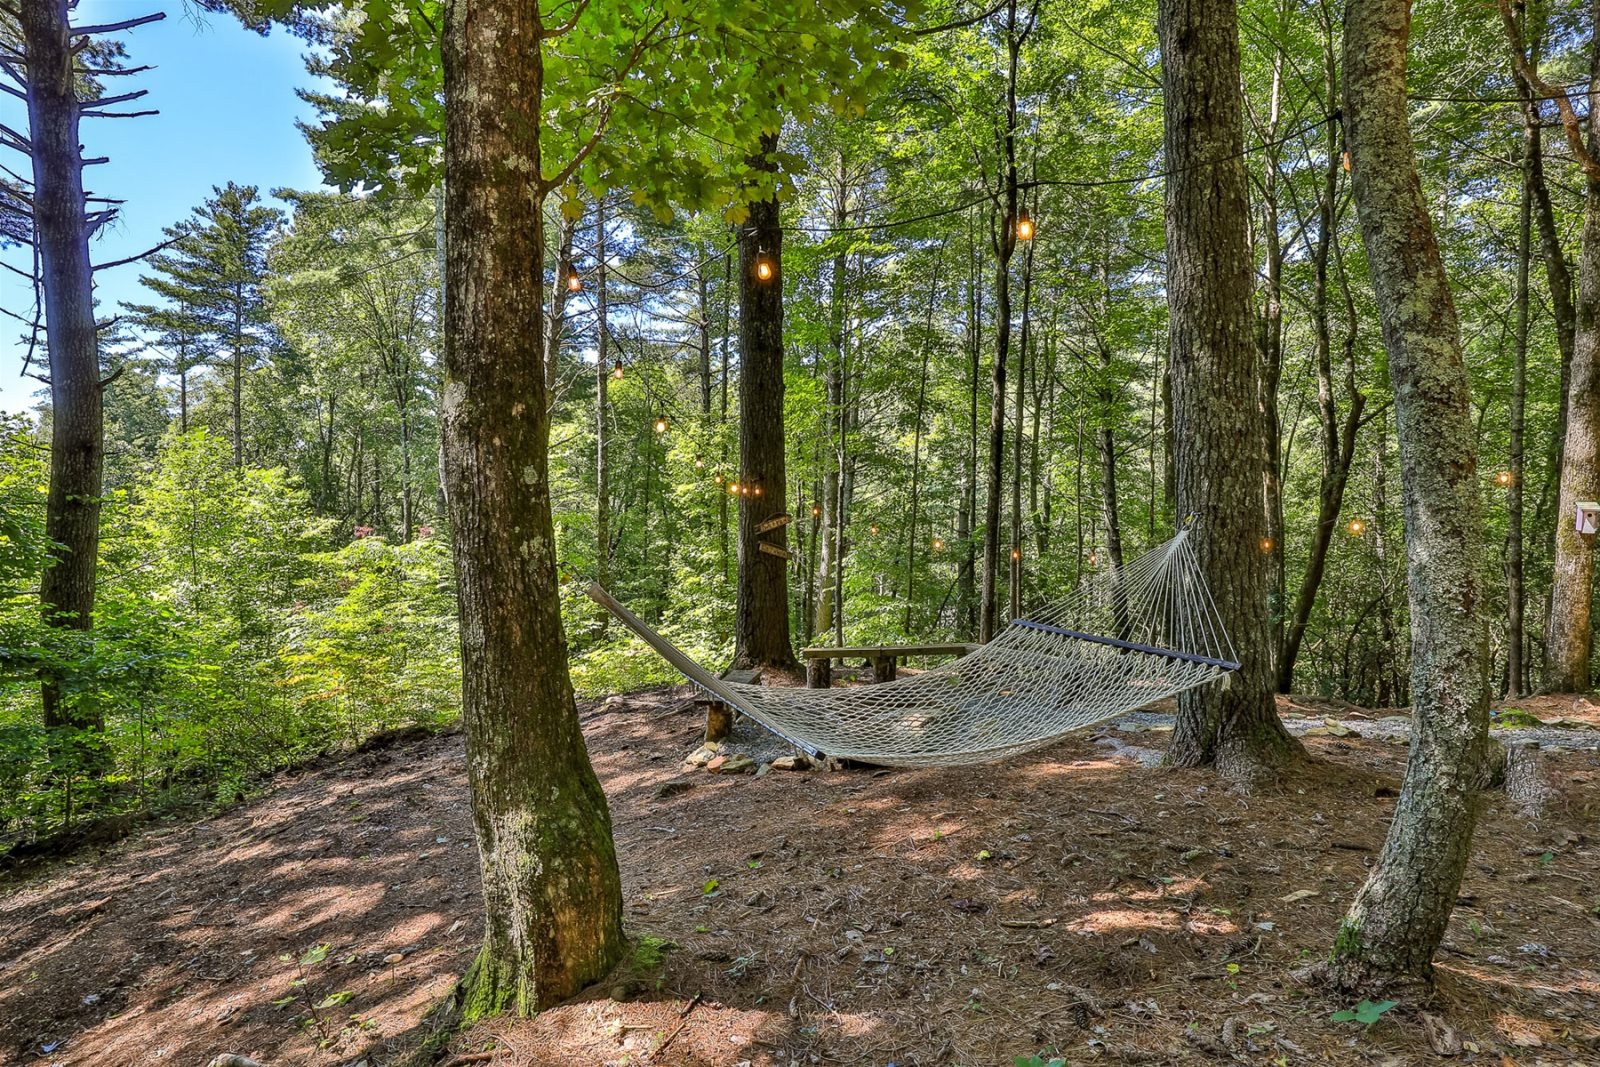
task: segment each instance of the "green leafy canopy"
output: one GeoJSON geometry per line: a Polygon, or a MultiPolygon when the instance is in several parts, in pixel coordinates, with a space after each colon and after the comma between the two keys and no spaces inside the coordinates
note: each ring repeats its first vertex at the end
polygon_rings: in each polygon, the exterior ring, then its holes
{"type": "MultiPolygon", "coordinates": [[[[675,208],[723,210],[732,221],[743,219],[743,203],[769,198],[797,159],[780,154],[780,174],[756,170],[747,161],[763,134],[779,131],[787,120],[822,111],[861,116],[891,70],[900,67],[920,0],[881,5],[863,0],[818,0],[778,6],[749,0],[564,0],[545,7],[544,75],[541,168],[547,182],[570,176],[565,197],[575,201],[582,186],[594,194],[617,188],[629,189],[636,204],[666,219],[675,208]]],[[[444,14],[440,0],[345,0],[335,8],[312,8],[287,0],[214,0],[261,28],[278,19],[321,47],[311,68],[340,84],[342,96],[306,94],[323,115],[309,133],[327,175],[342,186],[402,184],[418,193],[436,184],[444,125],[440,38],[444,14]]]]}

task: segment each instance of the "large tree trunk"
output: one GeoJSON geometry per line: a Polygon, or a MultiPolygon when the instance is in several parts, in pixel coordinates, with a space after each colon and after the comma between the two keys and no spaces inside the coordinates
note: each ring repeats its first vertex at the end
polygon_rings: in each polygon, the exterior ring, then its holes
{"type": "Polygon", "coordinates": [[[1405,80],[1410,15],[1408,0],[1351,0],[1346,9],[1344,52],[1346,133],[1359,218],[1388,355],[1400,450],[1412,634],[1413,737],[1401,795],[1381,855],[1342,923],[1331,960],[1337,980],[1356,986],[1429,979],[1432,955],[1444,933],[1469,854],[1476,813],[1476,787],[1487,731],[1486,635],[1480,616],[1481,512],[1470,398],[1452,297],[1417,172],[1409,130],[1405,80]]]}
{"type": "Polygon", "coordinates": [[[543,70],[538,6],[514,0],[448,0],[444,15],[447,274],[443,408],[445,475],[458,587],[468,774],[486,909],[484,944],[464,980],[463,1010],[468,1019],[507,1009],[530,1014],[567,998],[606,973],[624,952],[620,888],[606,800],[588,759],[570,684],[561,616],[549,491],[547,390],[544,376],[542,187],[538,186],[543,70]]]}
{"type": "Polygon", "coordinates": [[[1164,74],[1165,150],[1168,171],[1166,212],[1175,477],[1179,515],[1193,518],[1197,556],[1241,665],[1226,688],[1215,686],[1184,693],[1167,759],[1177,766],[1215,765],[1226,773],[1249,776],[1298,756],[1301,747],[1285,731],[1275,711],[1268,613],[1268,555],[1260,550],[1267,530],[1261,483],[1266,427],[1255,401],[1261,394],[1253,326],[1252,267],[1246,241],[1247,218],[1236,6],[1233,0],[1160,0],[1159,22],[1164,74]]]}
{"type": "MultiPolygon", "coordinates": [[[[52,436],[45,530],[53,560],[41,579],[41,608],[47,625],[86,632],[92,630],[104,453],[103,406],[89,249],[90,226],[85,214],[79,104],[76,94],[67,0],[31,0],[22,6],[20,19],[27,64],[27,106],[32,143],[34,236],[41,272],[50,374],[52,436]]],[[[103,730],[101,714],[88,696],[68,697],[55,673],[45,673],[42,689],[44,726],[103,730]]]]}
{"type": "MultiPolygon", "coordinates": [[[[1579,287],[1573,355],[1566,396],[1567,418],[1561,468],[1550,608],[1546,622],[1546,657],[1542,688],[1548,691],[1579,692],[1588,690],[1590,671],[1592,582],[1595,537],[1578,533],[1574,521],[1576,503],[1595,499],[1600,490],[1600,183],[1589,178],[1579,259],[1579,287]]],[[[1600,109],[1591,109],[1589,139],[1591,156],[1600,152],[1600,109]]],[[[1591,94],[1600,88],[1600,36],[1596,34],[1591,73],[1591,94]]]]}
{"type": "MultiPolygon", "coordinates": [[[[791,644],[786,564],[784,558],[759,549],[764,542],[786,552],[786,526],[759,535],[755,527],[783,511],[786,501],[784,413],[782,228],[776,198],[751,203],[748,221],[739,230],[741,366],[740,385],[740,488],[739,531],[734,661],[741,666],[765,665],[791,669],[798,667],[791,644]],[[763,260],[770,265],[770,278],[761,278],[756,271],[763,260]]],[[[762,169],[775,169],[776,134],[763,136],[761,153],[751,164],[762,169]]]]}

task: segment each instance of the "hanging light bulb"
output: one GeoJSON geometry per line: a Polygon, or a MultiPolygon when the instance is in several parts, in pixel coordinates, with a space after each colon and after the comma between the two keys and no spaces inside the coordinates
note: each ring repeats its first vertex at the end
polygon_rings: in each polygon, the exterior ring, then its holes
{"type": "Polygon", "coordinates": [[[758,496],[762,495],[762,490],[760,486],[756,485],[752,490],[753,495],[758,496]]]}
{"type": "Polygon", "coordinates": [[[655,419],[653,425],[654,429],[657,434],[664,434],[668,428],[668,423],[664,415],[658,415],[655,419]]]}
{"type": "Polygon", "coordinates": [[[738,495],[740,492],[740,487],[737,482],[729,481],[728,484],[728,491],[730,495],[738,495]]]}
{"type": "Polygon", "coordinates": [[[714,482],[719,485],[723,484],[724,480],[724,476],[720,471],[714,475],[714,482]]]}
{"type": "Polygon", "coordinates": [[[704,460],[702,455],[696,454],[694,461],[694,465],[696,469],[703,469],[704,465],[704,460]]]}
{"type": "Polygon", "coordinates": [[[1501,471],[1496,475],[1495,480],[1498,485],[1502,487],[1510,487],[1513,483],[1514,477],[1511,471],[1501,471]]]}
{"type": "Polygon", "coordinates": [[[932,541],[932,547],[934,551],[942,551],[946,545],[942,538],[935,537],[932,541]]]}
{"type": "Polygon", "coordinates": [[[1352,519],[1347,526],[1348,532],[1353,536],[1362,536],[1366,530],[1366,525],[1362,519],[1352,519]]]}
{"type": "Polygon", "coordinates": [[[623,380],[625,374],[623,364],[620,358],[614,360],[614,365],[612,375],[614,379],[619,381],[623,380]]]}
{"type": "Polygon", "coordinates": [[[1021,554],[1020,549],[1014,547],[1011,551],[1011,559],[1018,562],[1021,558],[1021,554]]]}
{"type": "Polygon", "coordinates": [[[818,505],[813,505],[811,511],[814,517],[820,517],[822,513],[822,508],[818,505]]]}
{"type": "Polygon", "coordinates": [[[1033,222],[1025,210],[1020,212],[1015,224],[1015,235],[1018,240],[1028,241],[1034,237],[1034,226],[1033,222]]]}
{"type": "Polygon", "coordinates": [[[1091,551],[1087,557],[1087,561],[1090,566],[1094,566],[1097,565],[1098,557],[1096,552],[1091,551]]]}
{"type": "Polygon", "coordinates": [[[870,531],[872,535],[877,536],[880,532],[880,528],[878,524],[874,523],[870,527],[870,531]]]}
{"type": "Polygon", "coordinates": [[[1260,542],[1260,548],[1263,553],[1268,553],[1272,552],[1275,546],[1273,539],[1269,537],[1263,537],[1260,542]]]}
{"type": "Polygon", "coordinates": [[[567,277],[566,286],[569,292],[575,293],[581,291],[583,287],[583,283],[581,278],[576,269],[572,264],[568,263],[566,266],[567,277]]]}
{"type": "Polygon", "coordinates": [[[757,255],[755,266],[755,274],[760,281],[770,281],[775,275],[775,266],[772,259],[765,250],[760,250],[757,255]]]}

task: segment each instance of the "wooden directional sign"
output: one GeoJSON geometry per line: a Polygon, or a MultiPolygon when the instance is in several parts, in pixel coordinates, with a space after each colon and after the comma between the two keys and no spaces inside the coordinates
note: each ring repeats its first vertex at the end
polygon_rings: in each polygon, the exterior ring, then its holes
{"type": "Polygon", "coordinates": [[[768,519],[758,524],[755,528],[756,534],[762,534],[782,527],[793,521],[793,516],[785,513],[768,519]]]}
{"type": "Polygon", "coordinates": [[[787,550],[767,542],[758,542],[758,547],[760,551],[787,561],[792,558],[792,554],[787,550]]]}

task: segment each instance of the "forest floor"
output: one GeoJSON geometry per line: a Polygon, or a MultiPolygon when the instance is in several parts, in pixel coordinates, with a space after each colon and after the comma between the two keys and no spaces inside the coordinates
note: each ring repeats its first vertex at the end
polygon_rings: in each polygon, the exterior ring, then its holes
{"type": "MultiPolygon", "coordinates": [[[[1385,834],[1406,750],[1390,738],[1365,738],[1385,714],[1297,697],[1282,708],[1317,760],[1284,786],[1243,792],[1207,774],[1142,766],[1165,724],[1149,714],[1081,733],[1039,754],[985,767],[716,775],[682,768],[702,726],[681,689],[614,698],[582,709],[592,756],[611,801],[635,959],[590,994],[526,1022],[495,1021],[447,1038],[453,1055],[493,1050],[490,1067],[622,1065],[1004,1065],[1037,1054],[1076,1063],[1600,1065],[1600,753],[1559,745],[1544,760],[1554,794],[1542,817],[1525,818],[1506,795],[1491,793],[1439,963],[1439,991],[1431,1005],[1401,1005],[1369,1026],[1330,1017],[1354,1005],[1302,984],[1294,972],[1321,956],[1385,834]]],[[[114,844],[9,873],[0,884],[0,1063],[204,1067],[217,1053],[240,1053],[271,1067],[397,1063],[435,1034],[425,1017],[472,958],[482,925],[460,735],[404,738],[278,776],[257,798],[203,821],[165,824],[114,844]]],[[[1515,705],[1578,735],[1600,724],[1600,709],[1570,698],[1515,705]]]]}

